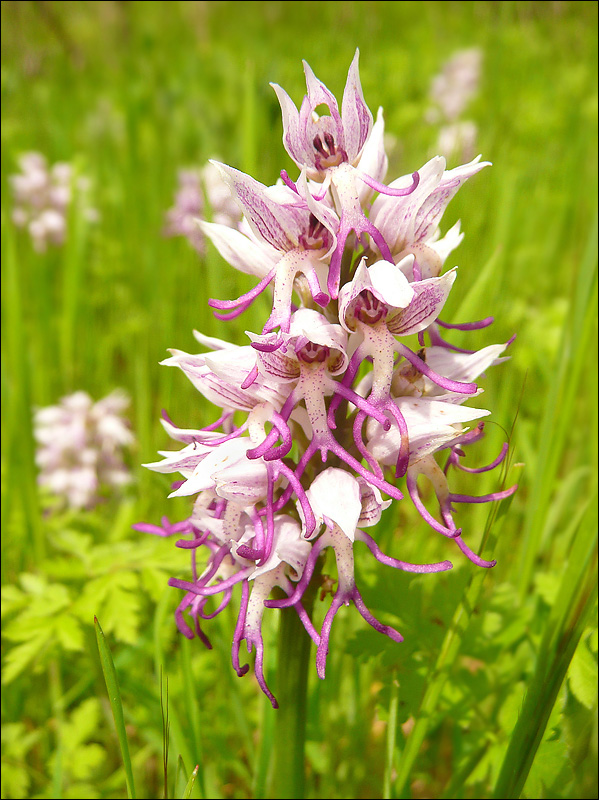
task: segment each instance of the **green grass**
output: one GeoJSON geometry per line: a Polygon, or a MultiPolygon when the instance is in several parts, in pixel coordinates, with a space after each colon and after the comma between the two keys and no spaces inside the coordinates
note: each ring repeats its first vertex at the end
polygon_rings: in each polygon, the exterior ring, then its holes
{"type": "MultiPolygon", "coordinates": [[[[492,461],[512,426],[512,461],[506,485],[517,480],[520,491],[489,519],[487,506],[463,506],[458,517],[467,541],[499,560],[487,573],[457,559],[452,573],[419,577],[395,574],[357,552],[359,587],[372,611],[403,631],[406,642],[396,646],[370,630],[352,608],[340,613],[333,630],[326,681],[319,681],[311,664],[307,718],[307,797],[596,797],[597,738],[596,519],[597,398],[597,181],[596,4],[584,2],[302,2],[238,3],[2,2],[2,363],[3,797],[125,797],[134,780],[138,797],[161,797],[163,784],[162,670],[168,679],[169,797],[263,798],[269,784],[269,754],[277,732],[272,710],[251,677],[238,680],[229,662],[234,612],[211,622],[212,652],[177,635],[172,616],[179,594],[165,585],[170,575],[186,576],[187,557],[171,543],[132,532],[131,523],[187,516],[185,499],[167,501],[168,481],[139,467],[170,445],[158,421],[163,406],[177,423],[190,428],[214,413],[178,371],[157,366],[170,346],[194,352],[193,328],[243,344],[246,329],[259,330],[266,302],[227,325],[210,317],[207,298],[237,296],[252,285],[211,251],[203,260],[184,242],[160,235],[180,168],[218,158],[271,184],[290,163],[282,148],[280,111],[269,81],[281,84],[297,102],[304,93],[302,57],[339,97],[354,50],[359,45],[363,90],[371,110],[384,106],[387,130],[399,139],[391,157],[390,178],[416,169],[430,157],[437,131],[423,121],[430,79],[455,50],[478,45],[484,52],[482,89],[466,114],[478,124],[480,153],[494,164],[463,187],[444,217],[443,231],[460,218],[467,237],[452,257],[461,269],[444,318],[462,322],[494,314],[494,327],[468,336],[474,347],[504,341],[517,332],[509,363],[488,371],[482,405],[493,411],[487,437],[471,458],[492,461]],[[126,497],[111,497],[92,513],[43,514],[34,461],[31,411],[81,388],[98,400],[117,386],[130,392],[137,447],[130,460],[136,482],[126,497]],[[7,181],[21,152],[39,149],[52,162],[66,159],[91,178],[100,221],[91,226],[74,209],[67,246],[39,256],[10,220],[12,202],[7,181]],[[94,614],[100,620],[114,658],[132,770],[125,772],[94,633],[94,614]]],[[[382,549],[404,560],[446,559],[447,542],[434,539],[408,503],[380,525],[382,549]]],[[[276,685],[276,627],[273,614],[265,627],[267,680],[276,685]]],[[[493,492],[497,476],[461,477],[463,491],[493,492]]]]}

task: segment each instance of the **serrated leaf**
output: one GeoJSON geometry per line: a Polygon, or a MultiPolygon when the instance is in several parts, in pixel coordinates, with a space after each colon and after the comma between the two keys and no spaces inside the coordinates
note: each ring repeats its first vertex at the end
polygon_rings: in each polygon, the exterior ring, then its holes
{"type": "Polygon", "coordinates": [[[1,594],[1,616],[3,617],[20,609],[23,605],[27,603],[27,596],[16,585],[6,585],[2,587],[1,594]]]}
{"type": "Polygon", "coordinates": [[[99,700],[94,697],[85,700],[73,711],[65,727],[68,733],[67,740],[74,747],[90,738],[97,728],[99,723],[101,710],[99,700]]]}
{"type": "Polygon", "coordinates": [[[119,579],[114,582],[102,608],[102,618],[107,630],[113,632],[119,640],[133,645],[138,639],[139,622],[140,600],[138,595],[139,589],[137,576],[133,573],[124,572],[118,574],[119,579]]]}
{"type": "Polygon", "coordinates": [[[37,618],[43,618],[54,617],[60,611],[68,607],[71,603],[71,596],[67,587],[59,583],[45,585],[43,594],[32,598],[26,611],[25,615],[37,618]]]}
{"type": "Polygon", "coordinates": [[[509,738],[517,721],[522,704],[524,693],[524,684],[518,684],[512,692],[508,696],[501,708],[498,715],[498,721],[501,728],[509,738]]]}
{"type": "Polygon", "coordinates": [[[158,568],[151,567],[142,569],[140,576],[142,585],[155,603],[158,603],[162,596],[167,585],[170,576],[167,572],[158,568]]]}
{"type": "Polygon", "coordinates": [[[6,759],[2,758],[1,779],[1,794],[2,798],[24,798],[29,796],[28,790],[30,785],[30,778],[24,764],[15,764],[6,759]]]}
{"type": "Polygon", "coordinates": [[[523,795],[529,798],[540,798],[554,795],[549,791],[559,778],[560,785],[565,785],[572,777],[572,771],[569,760],[567,748],[564,741],[558,739],[550,741],[544,741],[539,747],[524,788],[523,795]]]}
{"type": "Polygon", "coordinates": [[[33,638],[30,638],[22,644],[13,647],[7,654],[5,658],[5,664],[2,676],[2,683],[6,685],[13,681],[22,672],[32,664],[32,663],[43,650],[53,634],[52,631],[46,631],[45,634],[41,633],[33,638]]]}
{"type": "Polygon", "coordinates": [[[539,573],[535,578],[535,585],[537,592],[548,606],[552,607],[556,599],[560,587],[561,579],[560,575],[553,573],[539,573]]]}
{"type": "Polygon", "coordinates": [[[89,582],[81,596],[74,606],[74,610],[78,617],[86,621],[94,616],[102,616],[103,623],[107,632],[114,633],[119,640],[128,643],[135,643],[138,637],[139,617],[141,602],[139,596],[139,576],[131,571],[119,571],[101,576],[89,582]]]}
{"type": "Polygon", "coordinates": [[[4,637],[10,641],[21,642],[28,642],[35,639],[53,635],[53,628],[54,620],[41,619],[38,617],[27,617],[23,614],[7,625],[4,631],[4,637]]]}
{"type": "Polygon", "coordinates": [[[80,651],[84,649],[84,638],[80,623],[72,615],[62,614],[54,627],[58,640],[64,649],[68,651],[80,651]]]}
{"type": "Polygon", "coordinates": [[[568,684],[570,689],[578,701],[588,709],[593,709],[597,704],[597,692],[598,670],[597,662],[584,641],[581,641],[573,657],[568,673],[568,684]]]}
{"type": "Polygon", "coordinates": [[[72,756],[69,762],[69,770],[74,779],[83,780],[90,778],[92,774],[104,761],[106,754],[104,748],[100,745],[96,743],[88,743],[90,744],[80,745],[73,751],[72,756]]]}
{"type": "Polygon", "coordinates": [[[98,790],[97,786],[93,785],[90,783],[75,783],[65,789],[63,795],[64,800],[80,800],[80,798],[86,798],[86,800],[95,800],[102,797],[102,793],[98,790]]]}
{"type": "Polygon", "coordinates": [[[21,573],[19,576],[19,582],[25,591],[30,594],[39,595],[43,594],[47,586],[47,582],[45,577],[31,573],[21,573]]]}

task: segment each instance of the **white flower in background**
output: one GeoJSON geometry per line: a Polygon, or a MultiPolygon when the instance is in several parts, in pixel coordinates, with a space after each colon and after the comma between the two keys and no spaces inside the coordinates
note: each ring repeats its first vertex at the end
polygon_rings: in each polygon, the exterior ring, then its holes
{"type": "Polygon", "coordinates": [[[50,167],[42,153],[30,152],[21,156],[18,162],[21,172],[9,177],[14,199],[14,208],[12,214],[12,220],[17,227],[28,228],[36,252],[45,252],[49,245],[62,246],[67,238],[68,209],[73,199],[80,205],[83,215],[90,221],[97,221],[97,211],[89,205],[88,197],[90,185],[88,179],[83,176],[75,176],[71,164],[59,162],[50,167]]]}
{"type": "Polygon", "coordinates": [[[471,160],[475,155],[477,128],[473,121],[460,119],[471,101],[477,94],[479,89],[482,59],[482,52],[478,47],[455,52],[443,66],[440,73],[433,78],[430,91],[432,106],[427,113],[427,120],[432,123],[442,123],[435,151],[449,159],[471,160]]]}
{"type": "Polygon", "coordinates": [[[36,409],[34,413],[34,434],[37,445],[36,462],[39,469],[38,483],[55,495],[61,497],[70,508],[79,509],[90,508],[97,504],[102,488],[118,488],[130,482],[131,477],[123,459],[123,451],[133,444],[133,436],[123,413],[130,403],[125,392],[117,390],[95,404],[86,392],[80,391],[62,398],[58,405],[36,409]]]}
{"type": "Polygon", "coordinates": [[[197,222],[209,215],[214,223],[235,227],[241,220],[241,211],[233,198],[217,167],[210,163],[198,170],[181,170],[178,175],[178,186],[174,200],[174,205],[166,212],[165,236],[185,236],[198,253],[205,253],[205,237],[197,222]]]}

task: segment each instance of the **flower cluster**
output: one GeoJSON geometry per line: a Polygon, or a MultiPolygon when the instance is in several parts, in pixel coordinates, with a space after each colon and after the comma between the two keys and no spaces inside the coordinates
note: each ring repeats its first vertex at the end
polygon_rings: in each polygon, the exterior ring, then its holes
{"type": "Polygon", "coordinates": [[[241,220],[241,213],[227,186],[223,182],[218,169],[213,163],[209,163],[200,170],[181,170],[178,175],[178,187],[175,195],[174,206],[167,211],[164,236],[184,236],[198,253],[205,253],[205,237],[198,224],[199,219],[206,215],[207,206],[210,211],[211,219],[216,223],[235,227],[241,220]]]}
{"type": "Polygon", "coordinates": [[[443,157],[435,157],[415,172],[385,185],[386,160],[382,109],[374,121],[361,93],[357,52],[350,68],[341,106],[305,63],[307,91],[299,110],[283,89],[274,85],[283,113],[283,144],[300,172],[295,181],[283,170],[280,184],[269,187],[225,164],[216,164],[245,216],[241,229],[204,222],[201,229],[233,267],[256,276],[256,287],[240,298],[209,301],[220,320],[238,316],[270,285],[273,309],[261,332],[248,332],[249,344],[237,345],[195,333],[206,352],[192,355],[175,349],[164,363],[182,370],[201,394],[221,410],[218,420],[199,430],[180,429],[164,413],[163,428],[184,447],[147,466],[157,472],[181,474],[170,495],[196,497],[190,517],[178,523],[138,524],[136,529],[159,535],[185,535],[176,544],[192,553],[191,577],[169,581],[185,593],[175,615],[180,632],[210,644],[201,625],[230,604],[236,585],[241,587],[241,603],[233,640],[233,665],[240,676],[249,669],[240,663],[240,643],[255,649],[255,676],[275,706],[277,702],[264,681],[261,621],[266,608],[294,607],[315,644],[317,675],[324,678],[331,626],[341,605],[353,604],[369,625],[399,642],[402,634],[377,620],[365,605],[354,578],[354,541],[364,542],[380,563],[408,572],[433,573],[451,569],[451,561],[416,565],[385,556],[367,528],[374,526],[390,503],[407,495],[430,527],[479,567],[493,567],[473,552],[454,519],[456,504],[496,501],[510,495],[516,487],[482,497],[451,492],[449,467],[480,473],[498,466],[508,452],[505,446],[493,464],[475,469],[461,465],[465,446],[483,437],[486,410],[463,405],[481,392],[475,381],[489,366],[499,362],[507,344],[491,345],[479,351],[460,350],[442,339],[440,329],[472,330],[487,327],[493,320],[451,325],[438,319],[456,277],[456,269],[442,270],[447,257],[462,239],[459,222],[442,237],[438,227],[446,206],[465,181],[489,165],[479,160],[448,171],[443,157]],[[329,608],[318,631],[305,607],[308,587],[319,580],[323,550],[333,550],[338,578],[329,608]],[[417,484],[420,475],[429,479],[439,504],[436,516],[427,509],[417,484]],[[442,469],[436,459],[443,450],[448,457],[442,469]],[[416,350],[408,345],[408,336],[419,339],[416,350]],[[325,105],[330,113],[319,116],[316,109],[325,105]]]}
{"type": "Polygon", "coordinates": [[[97,220],[97,211],[88,204],[89,181],[83,176],[74,179],[72,166],[61,161],[48,168],[47,160],[41,153],[29,152],[19,158],[20,173],[10,176],[15,205],[12,214],[13,223],[18,227],[27,228],[37,252],[46,252],[48,245],[60,246],[64,244],[67,234],[67,214],[73,195],[73,190],[77,191],[77,202],[81,205],[84,216],[90,221],[97,220]]]}
{"type": "Polygon", "coordinates": [[[430,96],[433,106],[429,111],[428,118],[430,122],[442,122],[437,145],[437,151],[449,158],[456,156],[464,159],[471,158],[475,150],[478,131],[475,122],[460,118],[471,100],[476,96],[479,87],[482,57],[481,49],[471,48],[457,52],[444,64],[440,73],[434,77],[431,85],[430,96]]]}
{"type": "Polygon", "coordinates": [[[131,478],[123,460],[123,450],[133,444],[133,437],[123,413],[130,403],[124,392],[117,390],[95,404],[86,392],[80,391],[62,398],[58,405],[36,409],[34,416],[34,435],[37,443],[36,463],[40,471],[38,479],[39,484],[64,500],[67,506],[74,509],[88,509],[97,504],[101,487],[118,488],[130,482],[131,478]]]}

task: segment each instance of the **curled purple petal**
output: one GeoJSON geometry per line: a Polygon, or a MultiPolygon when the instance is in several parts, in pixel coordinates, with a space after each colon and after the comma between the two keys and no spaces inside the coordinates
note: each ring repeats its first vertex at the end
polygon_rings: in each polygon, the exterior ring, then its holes
{"type": "Polygon", "coordinates": [[[505,490],[488,494],[488,495],[479,496],[455,494],[450,494],[449,497],[452,502],[468,503],[484,503],[497,501],[505,499],[511,496],[516,492],[518,486],[517,484],[505,490]]]}
{"type": "Polygon", "coordinates": [[[447,560],[429,564],[414,564],[396,559],[386,555],[382,552],[373,538],[368,534],[358,529],[355,536],[356,540],[364,542],[379,562],[406,572],[421,574],[435,573],[450,570],[453,566],[452,562],[447,560]]]}

